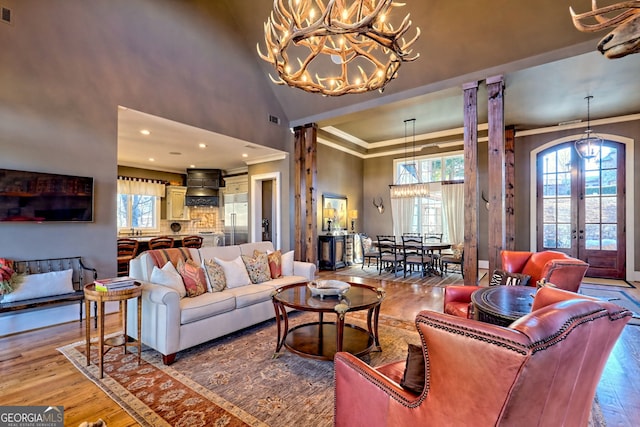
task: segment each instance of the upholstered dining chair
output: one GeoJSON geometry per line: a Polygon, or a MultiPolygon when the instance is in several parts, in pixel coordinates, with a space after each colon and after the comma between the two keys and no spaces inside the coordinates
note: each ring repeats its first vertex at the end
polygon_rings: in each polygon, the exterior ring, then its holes
{"type": "Polygon", "coordinates": [[[427,274],[427,265],[433,260],[430,256],[426,254],[423,248],[423,240],[422,236],[402,235],[402,244],[403,266],[404,266],[403,273],[403,277],[405,277],[413,272],[413,268],[416,267],[423,276],[427,274]]]}
{"type": "Polygon", "coordinates": [[[152,238],[150,239],[148,245],[149,243],[149,249],[165,249],[172,248],[174,245],[174,240],[172,237],[166,236],[158,236],[160,237],[152,238]]]}
{"type": "Polygon", "coordinates": [[[188,236],[184,237],[182,241],[182,245],[183,247],[192,248],[201,248],[202,246],[203,241],[203,237],[195,235],[191,235],[193,236],[188,236]]]}
{"type": "Polygon", "coordinates": [[[363,270],[366,262],[368,267],[371,265],[371,261],[375,260],[376,267],[379,268],[380,254],[376,247],[374,247],[372,239],[362,232],[360,235],[360,240],[362,256],[362,268],[363,270]]]}
{"type": "Polygon", "coordinates": [[[534,302],[535,310],[506,327],[499,326],[431,311],[420,311],[415,321],[421,343],[406,359],[373,368],[350,353],[338,352],[334,358],[335,382],[335,404],[334,425],[338,427],[372,427],[421,425],[444,426],[550,426],[581,427],[587,425],[598,383],[609,355],[624,327],[632,316],[631,312],[610,302],[601,301],[546,286],[537,292],[534,302]]]}
{"type": "Polygon", "coordinates": [[[139,244],[138,240],[126,238],[119,238],[117,241],[117,276],[127,276],[129,273],[129,261],[134,258],[137,252],[139,244]]]}
{"type": "Polygon", "coordinates": [[[377,235],[377,248],[380,256],[379,269],[379,274],[382,274],[382,270],[386,268],[393,271],[395,277],[402,265],[402,254],[397,245],[395,236],[391,235],[377,235]]]}

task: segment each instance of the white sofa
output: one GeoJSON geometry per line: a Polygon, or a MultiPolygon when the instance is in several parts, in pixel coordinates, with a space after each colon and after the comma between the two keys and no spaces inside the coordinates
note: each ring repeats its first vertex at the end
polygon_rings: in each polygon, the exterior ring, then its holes
{"type": "MultiPolygon", "coordinates": [[[[151,283],[150,279],[154,265],[152,257],[146,251],[130,261],[130,276],[143,283],[142,302],[142,343],[162,353],[165,365],[174,362],[177,352],[242,329],[275,317],[275,313],[271,298],[272,291],[284,285],[314,280],[316,264],[293,261],[293,275],[285,276],[257,284],[252,284],[224,290],[220,292],[207,292],[196,297],[181,297],[177,291],[169,287],[151,283]]],[[[216,258],[227,261],[232,260],[241,255],[253,255],[254,250],[264,251],[273,251],[272,242],[258,242],[233,246],[205,247],[198,249],[189,249],[193,260],[200,265],[203,259],[210,260],[216,258]]],[[[129,336],[137,338],[137,302],[133,299],[128,301],[127,319],[129,336]]]]}

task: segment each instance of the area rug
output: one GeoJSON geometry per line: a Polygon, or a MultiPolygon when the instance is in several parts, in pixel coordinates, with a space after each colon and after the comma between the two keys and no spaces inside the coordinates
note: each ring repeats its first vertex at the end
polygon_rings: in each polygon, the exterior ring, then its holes
{"type": "Polygon", "coordinates": [[[381,275],[375,266],[361,268],[361,264],[341,269],[335,271],[335,274],[341,276],[347,276],[381,280],[389,282],[399,282],[422,285],[443,287],[448,285],[459,284],[463,284],[462,274],[450,272],[441,276],[435,275],[423,277],[420,273],[415,272],[409,275],[405,279],[402,272],[395,274],[392,272],[383,271],[381,275]]]}
{"type": "Polygon", "coordinates": [[[596,278],[584,277],[582,281],[582,284],[594,285],[609,286],[628,288],[634,288],[634,286],[629,282],[625,280],[596,278]]]}
{"type": "Polygon", "coordinates": [[[627,292],[623,290],[597,286],[593,286],[582,284],[579,290],[579,293],[586,295],[608,300],[633,312],[633,317],[628,324],[631,325],[640,325],[640,302],[627,292]]]}
{"type": "MultiPolygon", "coordinates": [[[[284,350],[274,359],[276,330],[274,321],[269,321],[251,328],[179,353],[176,362],[168,367],[163,365],[157,352],[146,348],[143,352],[143,363],[138,367],[136,355],[124,355],[119,348],[106,354],[104,379],[98,379],[98,368],[94,363],[87,368],[83,342],[74,343],[59,349],[73,364],[143,426],[185,426],[328,427],[333,425],[333,363],[302,358],[284,350]]],[[[418,343],[418,336],[414,324],[381,316],[380,338],[383,351],[372,353],[362,359],[374,366],[406,357],[407,343],[418,343]]],[[[589,427],[605,426],[599,406],[595,400],[589,427]]],[[[297,313],[292,316],[292,324],[310,321],[311,313],[297,313]]],[[[360,313],[353,313],[352,323],[362,324],[360,313]]],[[[92,361],[96,361],[97,351],[92,351],[92,361]]]]}

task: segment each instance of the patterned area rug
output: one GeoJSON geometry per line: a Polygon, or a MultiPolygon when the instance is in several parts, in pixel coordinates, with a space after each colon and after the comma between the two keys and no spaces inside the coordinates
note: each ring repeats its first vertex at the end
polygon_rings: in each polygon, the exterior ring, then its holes
{"type": "MultiPolygon", "coordinates": [[[[269,321],[251,328],[179,353],[176,362],[168,367],[163,365],[157,352],[147,349],[143,350],[143,363],[138,367],[136,355],[124,355],[119,348],[105,355],[105,379],[98,379],[97,356],[96,346],[92,347],[92,364],[87,368],[83,342],[74,343],[59,349],[75,366],[119,404],[142,426],[219,426],[328,427],[333,425],[333,362],[301,358],[285,350],[274,359],[276,329],[274,321],[269,321]]],[[[372,353],[362,359],[374,366],[406,357],[407,344],[420,342],[414,324],[381,316],[380,338],[383,351],[372,353]]],[[[605,427],[599,404],[595,400],[589,427],[605,427]]],[[[312,313],[296,313],[291,316],[293,325],[317,318],[312,313]]],[[[364,326],[364,316],[359,313],[352,313],[349,322],[364,326]]]]}
{"type": "MultiPolygon", "coordinates": [[[[97,346],[92,346],[91,365],[87,367],[83,341],[58,349],[82,372],[128,412],[140,425],[159,426],[165,425],[178,426],[331,426],[333,422],[333,363],[302,358],[283,349],[277,358],[273,357],[276,344],[276,321],[269,321],[251,328],[179,353],[176,362],[170,366],[163,366],[159,353],[149,349],[143,350],[143,363],[138,367],[136,354],[123,355],[122,349],[114,349],[105,355],[104,379],[99,379],[97,346]]],[[[363,360],[374,366],[406,357],[408,343],[420,343],[414,324],[381,317],[380,338],[383,351],[364,356],[363,360]]],[[[290,317],[290,326],[318,319],[311,313],[293,313],[290,317]]],[[[348,314],[349,322],[365,327],[365,317],[359,313],[348,314]]]]}
{"type": "Polygon", "coordinates": [[[582,281],[583,284],[592,285],[611,286],[629,288],[634,288],[633,284],[625,280],[609,279],[598,278],[584,277],[582,281]]]}

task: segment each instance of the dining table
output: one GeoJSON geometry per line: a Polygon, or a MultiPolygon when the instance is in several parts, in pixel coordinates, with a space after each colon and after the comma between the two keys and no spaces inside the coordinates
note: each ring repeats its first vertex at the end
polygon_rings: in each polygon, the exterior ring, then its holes
{"type": "MultiPolygon", "coordinates": [[[[439,266],[437,260],[441,254],[442,250],[450,249],[452,245],[451,243],[443,242],[423,242],[420,248],[431,258],[431,262],[427,266],[426,274],[442,275],[442,271],[438,271],[439,266]]],[[[396,243],[391,245],[394,249],[402,251],[404,246],[402,243],[396,243]]],[[[377,241],[372,242],[372,246],[378,247],[379,246],[377,241]]],[[[411,245],[412,249],[417,245],[411,245]]],[[[402,240],[401,238],[398,240],[402,240]]]]}

